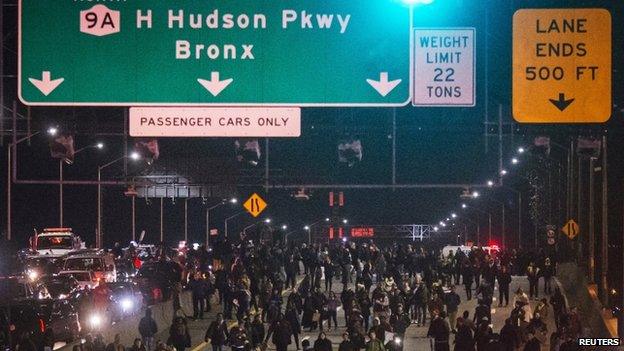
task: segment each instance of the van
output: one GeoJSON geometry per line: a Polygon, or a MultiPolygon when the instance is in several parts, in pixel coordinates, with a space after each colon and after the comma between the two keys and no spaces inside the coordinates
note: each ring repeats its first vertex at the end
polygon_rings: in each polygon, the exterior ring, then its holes
{"type": "Polygon", "coordinates": [[[114,258],[110,255],[97,251],[90,252],[79,252],[74,254],[70,254],[64,259],[62,271],[85,272],[92,272],[96,281],[116,282],[116,268],[114,258]]]}

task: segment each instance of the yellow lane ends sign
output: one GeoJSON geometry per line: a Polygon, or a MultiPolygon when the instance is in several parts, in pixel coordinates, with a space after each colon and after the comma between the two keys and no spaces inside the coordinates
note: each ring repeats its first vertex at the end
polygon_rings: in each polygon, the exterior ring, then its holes
{"type": "Polygon", "coordinates": [[[611,15],[606,9],[520,9],[513,16],[513,116],[519,123],[600,123],[608,121],[611,114],[611,15]]]}

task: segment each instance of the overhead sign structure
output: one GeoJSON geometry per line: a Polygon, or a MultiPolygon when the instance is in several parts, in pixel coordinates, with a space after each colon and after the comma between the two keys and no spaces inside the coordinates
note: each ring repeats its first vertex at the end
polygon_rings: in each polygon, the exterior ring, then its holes
{"type": "Polygon", "coordinates": [[[180,0],[109,1],[43,0],[19,0],[19,38],[18,87],[20,100],[29,105],[163,106],[403,106],[410,102],[411,22],[409,7],[399,1],[377,0],[358,1],[326,0],[261,1],[253,0],[227,1],[180,0]]]}
{"type": "Polygon", "coordinates": [[[606,9],[523,9],[516,12],[513,19],[513,116],[519,123],[602,123],[610,118],[612,105],[611,86],[611,15],[606,9]]]}
{"type": "Polygon", "coordinates": [[[258,194],[254,193],[243,205],[243,206],[248,212],[250,214],[254,217],[258,217],[266,208],[267,204],[258,194]]]}
{"type": "Polygon", "coordinates": [[[475,28],[416,28],[414,32],[414,49],[413,106],[445,106],[470,107],[475,106],[475,88],[476,84],[475,65],[475,28]]]}
{"type": "Polygon", "coordinates": [[[575,221],[571,219],[563,226],[562,231],[570,240],[574,239],[580,232],[579,226],[578,225],[575,221]]]}
{"type": "Polygon", "coordinates": [[[130,108],[129,119],[129,134],[134,137],[299,137],[301,133],[301,108],[272,107],[268,108],[252,107],[245,108],[189,107],[136,107],[130,108]]]}

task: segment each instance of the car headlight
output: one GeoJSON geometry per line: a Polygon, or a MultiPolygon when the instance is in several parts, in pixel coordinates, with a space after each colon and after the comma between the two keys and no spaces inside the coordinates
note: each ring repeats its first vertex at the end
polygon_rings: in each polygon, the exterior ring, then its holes
{"type": "Polygon", "coordinates": [[[129,298],[123,298],[120,303],[122,308],[122,310],[126,311],[132,309],[134,304],[132,300],[129,298]]]}
{"type": "Polygon", "coordinates": [[[37,271],[33,270],[30,270],[26,273],[28,274],[28,278],[32,281],[36,281],[38,279],[39,275],[37,271]]]}
{"type": "Polygon", "coordinates": [[[89,317],[89,321],[90,325],[94,328],[101,326],[102,322],[102,317],[98,314],[93,314],[89,317]]]}

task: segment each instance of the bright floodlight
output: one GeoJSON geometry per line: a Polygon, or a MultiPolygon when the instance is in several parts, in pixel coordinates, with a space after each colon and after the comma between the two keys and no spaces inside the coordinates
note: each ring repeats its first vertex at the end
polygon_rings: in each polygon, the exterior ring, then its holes
{"type": "Polygon", "coordinates": [[[283,224],[281,228],[283,229],[281,230],[285,230],[289,227],[288,226],[284,224],[284,226],[283,224]]]}
{"type": "Polygon", "coordinates": [[[472,193],[472,197],[474,198],[478,198],[480,195],[481,194],[477,191],[475,191],[472,193]]]}
{"type": "Polygon", "coordinates": [[[123,298],[125,299],[121,300],[121,306],[124,311],[128,311],[132,309],[134,304],[132,300],[128,298],[123,298]]]}
{"type": "Polygon", "coordinates": [[[328,222],[330,221],[330,218],[325,218],[325,221],[328,222]]]}
{"type": "Polygon", "coordinates": [[[501,176],[502,175],[503,176],[507,174],[508,173],[507,170],[503,169],[500,171],[501,176]]]}
{"type": "Polygon", "coordinates": [[[433,228],[436,233],[439,229],[439,227],[438,226],[434,226],[434,228],[433,228]]]}
{"type": "Polygon", "coordinates": [[[488,187],[492,187],[494,184],[495,183],[491,180],[488,180],[487,183],[488,187]]]}
{"type": "Polygon", "coordinates": [[[519,147],[518,149],[518,153],[521,154],[522,154],[526,151],[524,147],[519,147]]]}
{"type": "Polygon", "coordinates": [[[457,214],[453,213],[451,215],[452,218],[457,218],[457,214]]]}
{"type": "Polygon", "coordinates": [[[104,143],[100,142],[99,142],[94,146],[98,149],[103,149],[104,147],[104,143]]]}
{"type": "Polygon", "coordinates": [[[98,314],[94,314],[90,316],[89,321],[92,327],[96,328],[99,327],[102,323],[102,319],[100,315],[98,314]]]}
{"type": "Polygon", "coordinates": [[[269,218],[267,218],[263,221],[268,224],[271,223],[271,219],[269,218]]]}
{"type": "Polygon", "coordinates": [[[467,207],[467,205],[465,204],[463,204],[461,205],[462,209],[468,208],[467,207]]]}
{"type": "Polygon", "coordinates": [[[347,224],[348,222],[348,220],[347,219],[343,219],[342,222],[343,224],[347,224]]]}
{"type": "Polygon", "coordinates": [[[415,5],[419,4],[426,5],[433,3],[434,0],[402,0],[405,4],[410,5],[415,5]]]}
{"type": "Polygon", "coordinates": [[[307,230],[305,231],[310,230],[310,227],[306,225],[305,227],[304,225],[304,230],[307,230]]]}
{"type": "Polygon", "coordinates": [[[443,222],[441,223],[442,227],[446,227],[446,223],[443,222]]]}
{"type": "Polygon", "coordinates": [[[231,200],[230,198],[230,203],[235,204],[239,201],[238,200],[237,198],[232,198],[231,200]]]}
{"type": "Polygon", "coordinates": [[[48,127],[47,133],[52,136],[56,136],[58,133],[58,128],[54,127],[50,127],[49,129],[48,127]]]}
{"type": "Polygon", "coordinates": [[[516,158],[512,158],[511,162],[513,163],[511,164],[515,164],[514,165],[519,163],[519,160],[516,158]]]}
{"type": "Polygon", "coordinates": [[[130,154],[130,158],[135,161],[140,159],[141,157],[141,155],[137,152],[133,152],[130,154]]]}
{"type": "Polygon", "coordinates": [[[443,223],[445,222],[441,221],[439,222],[440,226],[443,226],[445,224],[443,223]]]}

